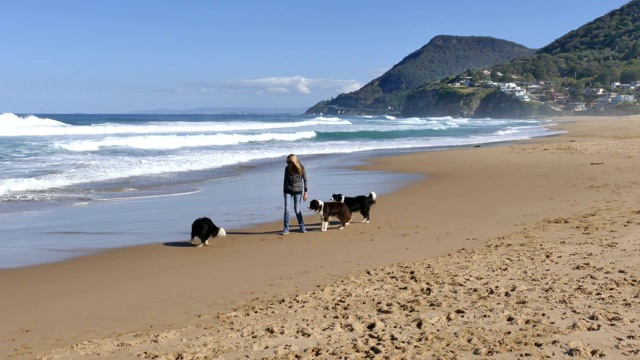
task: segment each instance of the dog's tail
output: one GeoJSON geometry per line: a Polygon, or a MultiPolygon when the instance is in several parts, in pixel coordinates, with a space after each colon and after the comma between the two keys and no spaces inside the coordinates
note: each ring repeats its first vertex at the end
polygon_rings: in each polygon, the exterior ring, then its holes
{"type": "Polygon", "coordinates": [[[371,191],[368,197],[369,200],[371,204],[375,204],[376,202],[376,200],[377,196],[375,192],[371,191]]]}

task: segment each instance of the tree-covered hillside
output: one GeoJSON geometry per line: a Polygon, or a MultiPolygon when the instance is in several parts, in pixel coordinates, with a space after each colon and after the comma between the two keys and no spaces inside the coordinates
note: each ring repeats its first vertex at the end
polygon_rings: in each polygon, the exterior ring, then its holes
{"type": "Polygon", "coordinates": [[[613,11],[582,26],[561,37],[538,51],[533,57],[513,61],[492,68],[496,71],[506,75],[506,79],[544,80],[548,81],[557,80],[572,86],[571,80],[578,80],[577,85],[584,87],[583,85],[608,87],[613,82],[629,83],[640,80],[640,0],[633,0],[619,9],[613,11]]]}
{"type": "Polygon", "coordinates": [[[408,92],[416,87],[426,83],[440,80],[450,75],[459,73],[468,69],[473,69],[485,67],[505,62],[514,58],[532,54],[534,50],[512,42],[488,37],[468,36],[451,36],[441,35],[433,38],[429,43],[418,50],[410,54],[383,75],[375,79],[359,90],[348,94],[342,94],[335,98],[321,102],[309,109],[306,113],[327,113],[331,114],[348,113],[370,114],[375,113],[392,113],[400,109],[408,92]]]}
{"type": "Polygon", "coordinates": [[[619,60],[626,60],[637,59],[640,55],[640,1],[634,0],[620,8],[609,13],[570,32],[538,51],[539,54],[547,54],[554,55],[570,53],[579,53],[594,59],[603,60],[609,58],[619,60]]]}
{"type": "MultiPolygon", "coordinates": [[[[472,79],[472,86],[489,82],[496,84],[515,84],[532,95],[524,97],[532,103],[528,108],[539,110],[540,104],[556,109],[573,112],[581,103],[583,113],[638,113],[640,109],[635,100],[636,90],[633,85],[640,82],[640,0],[633,0],[625,5],[570,32],[544,47],[531,56],[517,58],[501,64],[458,74],[438,83],[427,84],[415,88],[405,99],[403,116],[428,115],[433,112],[432,103],[424,102],[426,98],[438,99],[437,93],[446,94],[445,88],[453,86],[463,78],[472,79]],[[609,106],[614,96],[626,96],[624,103],[618,103],[619,106],[609,106]],[[420,105],[416,104],[419,99],[420,105]]],[[[493,116],[511,116],[507,111],[493,116]]],[[[499,108],[498,103],[493,101],[493,108],[499,108]]]]}

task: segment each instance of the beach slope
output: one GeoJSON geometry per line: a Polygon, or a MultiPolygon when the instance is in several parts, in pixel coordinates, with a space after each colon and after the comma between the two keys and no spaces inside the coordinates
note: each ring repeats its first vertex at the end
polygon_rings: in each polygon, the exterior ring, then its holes
{"type": "Polygon", "coordinates": [[[185,238],[172,243],[119,249],[54,264],[0,271],[3,295],[0,299],[0,356],[18,359],[92,359],[136,357],[153,359],[318,358],[490,358],[494,359],[579,357],[640,358],[640,117],[597,118],[575,117],[555,119],[556,127],[569,132],[563,135],[506,145],[417,153],[371,160],[367,168],[423,174],[426,178],[378,199],[369,224],[359,223],[359,213],[344,231],[333,223],[327,232],[320,232],[318,216],[305,212],[309,232],[277,236],[281,223],[266,224],[246,231],[227,229],[228,237],[202,249],[185,246],[185,238]]]}

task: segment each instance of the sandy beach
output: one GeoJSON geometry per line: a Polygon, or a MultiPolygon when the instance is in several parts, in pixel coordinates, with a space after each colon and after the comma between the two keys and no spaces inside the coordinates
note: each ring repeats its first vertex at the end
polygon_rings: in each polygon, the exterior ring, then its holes
{"type": "Polygon", "coordinates": [[[555,119],[564,135],[503,145],[417,153],[374,159],[364,168],[426,175],[424,179],[378,199],[368,224],[360,222],[359,213],[344,231],[334,223],[322,233],[318,216],[304,212],[309,232],[278,236],[282,223],[268,223],[249,230],[227,229],[228,236],[203,248],[194,248],[183,240],[111,250],[58,263],[0,271],[0,357],[12,359],[370,359],[510,359],[585,358],[640,359],[640,117],[574,117],[555,119]]]}

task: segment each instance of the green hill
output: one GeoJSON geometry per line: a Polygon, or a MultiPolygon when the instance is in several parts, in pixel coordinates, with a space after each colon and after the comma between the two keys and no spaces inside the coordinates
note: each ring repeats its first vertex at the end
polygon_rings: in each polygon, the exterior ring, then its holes
{"type": "Polygon", "coordinates": [[[636,90],[614,83],[629,84],[640,81],[640,0],[633,0],[625,5],[570,32],[544,47],[531,56],[517,58],[504,63],[460,74],[435,84],[423,84],[405,96],[402,116],[430,116],[444,112],[438,103],[441,98],[451,98],[451,86],[464,76],[472,78],[475,84],[491,81],[501,83],[514,83],[525,89],[533,85],[538,86],[527,104],[515,103],[513,97],[490,96],[491,105],[483,104],[482,93],[477,87],[453,90],[475,94],[473,106],[460,103],[457,108],[449,104],[450,116],[504,117],[519,116],[545,116],[559,110],[573,113],[575,104],[583,104],[587,107],[583,114],[619,114],[640,113],[640,107],[633,101],[618,105],[598,104],[597,99],[603,97],[602,93],[635,96],[636,90]]]}
{"type": "Polygon", "coordinates": [[[640,59],[640,0],[633,0],[627,4],[568,33],[536,52],[535,56],[522,60],[512,61],[492,68],[502,73],[513,79],[540,80],[559,80],[563,82],[570,80],[578,80],[579,85],[590,83],[589,85],[608,86],[613,82],[628,83],[632,81],[640,80],[640,59]]]}
{"type": "Polygon", "coordinates": [[[607,58],[625,61],[638,58],[640,54],[640,1],[634,0],[618,9],[613,11],[570,32],[538,51],[539,54],[546,54],[555,55],[572,53],[587,56],[594,59],[607,60],[607,58]]]}
{"type": "Polygon", "coordinates": [[[440,35],[435,37],[427,44],[420,49],[410,54],[384,74],[355,92],[340,95],[333,99],[320,102],[306,111],[310,114],[315,113],[336,114],[340,113],[361,114],[397,113],[401,108],[407,94],[416,87],[426,83],[440,80],[450,75],[459,73],[468,69],[475,69],[489,66],[505,62],[515,58],[533,54],[535,50],[526,47],[512,42],[489,37],[440,35]]]}

